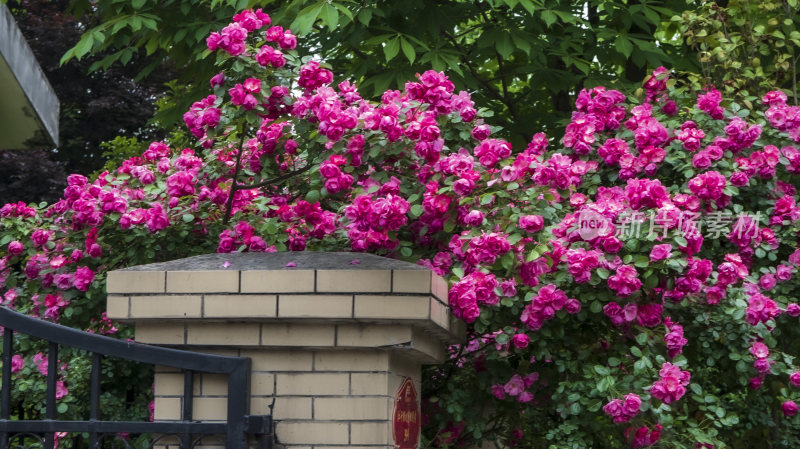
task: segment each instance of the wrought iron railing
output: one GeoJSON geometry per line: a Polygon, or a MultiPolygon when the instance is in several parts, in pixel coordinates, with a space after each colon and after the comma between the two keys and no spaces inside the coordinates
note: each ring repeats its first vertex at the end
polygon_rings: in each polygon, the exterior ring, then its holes
{"type": "MultiPolygon", "coordinates": [[[[2,376],[2,389],[0,393],[0,449],[27,447],[22,441],[29,437],[39,441],[36,446],[52,449],[56,446],[55,433],[60,432],[88,434],[88,448],[95,449],[104,447],[103,442],[121,433],[156,435],[149,446],[166,445],[165,438],[176,440],[181,449],[190,449],[200,444],[207,445],[203,440],[208,436],[221,435],[224,439],[223,446],[228,449],[245,449],[250,437],[257,440],[258,448],[272,448],[272,421],[270,416],[251,416],[247,414],[248,407],[250,359],[197,353],[119,340],[74,329],[33,318],[0,306],[0,325],[3,329],[2,376]],[[146,364],[166,366],[184,371],[184,383],[182,419],[178,421],[139,422],[135,421],[105,421],[101,419],[101,362],[103,357],[113,357],[146,364]],[[43,420],[11,420],[11,408],[13,340],[15,332],[45,340],[49,343],[45,414],[43,420]],[[58,420],[56,389],[59,346],[68,346],[92,353],[90,385],[90,415],[87,421],[58,420]],[[228,375],[227,422],[197,422],[192,419],[194,372],[228,375]]],[[[130,448],[128,441],[117,439],[123,447],[130,448]]]]}

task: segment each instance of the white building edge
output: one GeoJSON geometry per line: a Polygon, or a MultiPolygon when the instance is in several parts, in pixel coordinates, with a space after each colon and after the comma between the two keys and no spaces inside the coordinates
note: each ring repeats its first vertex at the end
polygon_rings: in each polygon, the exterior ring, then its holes
{"type": "Polygon", "coordinates": [[[0,150],[44,149],[57,147],[59,140],[59,101],[7,6],[0,0],[0,150]]]}

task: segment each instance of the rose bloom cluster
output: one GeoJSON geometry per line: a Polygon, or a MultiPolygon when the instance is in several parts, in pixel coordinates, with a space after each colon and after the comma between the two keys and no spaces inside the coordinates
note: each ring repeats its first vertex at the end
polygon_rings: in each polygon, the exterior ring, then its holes
{"type": "Polygon", "coordinates": [[[659,373],[660,378],[650,387],[650,394],[655,398],[659,399],[666,404],[672,403],[680,399],[686,392],[686,387],[689,383],[691,376],[689,372],[681,370],[679,367],[665,361],[659,373]]]}
{"type": "MultiPolygon", "coordinates": [[[[740,358],[751,348],[758,376],[793,376],[798,370],[781,354],[788,346],[774,328],[791,334],[800,306],[790,301],[793,272],[800,266],[796,226],[800,213],[791,177],[799,171],[797,112],[780,93],[764,96],[765,122],[735,114],[712,86],[676,107],[668,70],[659,67],[645,83],[644,99],[629,99],[619,91],[598,87],[578,92],[575,111],[561,141],[539,132],[519,149],[486,124],[467,91],[460,91],[442,71],[425,71],[399,89],[384,92],[376,102],[365,100],[350,81],[335,82],[335,73],[313,57],[294,67],[296,37],[258,10],[239,13],[231,24],[207,38],[208,49],[242,61],[244,72],[225,69],[209,81],[215,93],[193,104],[183,120],[197,141],[196,148],[175,148],[162,141],[93,180],[73,175],[62,200],[44,210],[17,203],[0,207],[3,243],[0,255],[0,291],[4,304],[57,322],[83,304],[82,292],[101,298],[103,273],[132,261],[141,263],[203,252],[333,250],[367,251],[420,263],[449,281],[448,303],[453,314],[468,324],[469,342],[453,351],[455,371],[434,371],[431,380],[454,379],[459,388],[440,388],[431,420],[432,441],[460,443],[488,428],[480,410],[498,410],[496,438],[544,447],[543,428],[556,429],[568,419],[585,434],[595,434],[601,420],[609,426],[603,436],[619,446],[645,447],[665,439],[684,442],[703,429],[661,428],[667,413],[655,400],[672,405],[671,414],[701,413],[687,389],[691,383],[728,382],[709,374],[703,342],[711,332],[742,337],[724,342],[740,358]],[[684,218],[711,213],[736,214],[749,209],[763,216],[737,218],[714,239],[684,218]],[[642,224],[648,235],[625,235],[636,222],[635,213],[653,219],[642,224]],[[585,216],[591,214],[607,225],[586,233],[585,216]]],[[[784,415],[796,413],[790,393],[768,390],[767,384],[751,394],[780,396],[784,415]]],[[[747,382],[721,385],[735,396],[747,382]]],[[[721,421],[720,439],[738,431],[721,421]]],[[[96,331],[114,328],[95,322],[96,331]]]]}
{"type": "Polygon", "coordinates": [[[621,399],[615,398],[605,405],[603,407],[603,411],[612,418],[615,424],[628,422],[638,414],[640,410],[642,402],[640,396],[630,393],[621,399]]]}

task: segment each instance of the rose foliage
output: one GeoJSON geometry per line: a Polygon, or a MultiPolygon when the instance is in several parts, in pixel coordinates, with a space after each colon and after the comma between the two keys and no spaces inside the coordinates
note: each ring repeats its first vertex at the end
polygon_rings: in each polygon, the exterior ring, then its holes
{"type": "MultiPolygon", "coordinates": [[[[417,262],[449,279],[451,312],[469,324],[468,343],[452,348],[451,364],[430,369],[426,380],[426,438],[435,446],[461,447],[477,439],[524,447],[798,447],[800,428],[795,401],[800,397],[797,269],[799,265],[797,185],[800,180],[800,108],[786,105],[786,94],[772,91],[761,98],[724,99],[714,87],[692,93],[659,68],[646,80],[640,97],[598,87],[580,92],[563,139],[535,133],[526,148],[514,148],[481,120],[492,112],[479,109],[441,73],[425,71],[399,91],[385,91],[379,104],[363,100],[352,83],[339,80],[318,61],[296,58],[296,37],[259,11],[245,11],[206,41],[221,70],[210,82],[214,93],[196,102],[183,118],[197,140],[196,148],[171,148],[167,142],[155,142],[142,154],[93,180],[73,174],[62,200],[44,209],[17,203],[0,208],[0,270],[3,304],[32,315],[97,332],[114,333],[113,325],[102,318],[105,271],[127,266],[209,252],[332,250],[366,251],[417,262]]],[[[78,354],[65,354],[61,402],[80,412],[80,367],[87,364],[78,354]]],[[[36,389],[43,383],[40,348],[22,339],[23,354],[13,369],[36,389]]]]}

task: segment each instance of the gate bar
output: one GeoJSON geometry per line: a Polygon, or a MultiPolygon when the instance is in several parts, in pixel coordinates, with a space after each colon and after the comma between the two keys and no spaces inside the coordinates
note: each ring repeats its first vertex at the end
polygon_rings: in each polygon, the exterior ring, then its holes
{"type": "MultiPolygon", "coordinates": [[[[90,421],[98,421],[100,418],[100,403],[101,361],[102,355],[98,353],[92,353],[92,362],[90,382],[90,421]]],[[[90,448],[95,449],[99,441],[97,432],[90,432],[89,436],[90,448]]]]}
{"type": "MultiPolygon", "coordinates": [[[[2,388],[0,402],[0,419],[6,420],[10,418],[10,407],[12,384],[13,336],[13,330],[5,328],[3,335],[3,352],[2,359],[3,363],[2,372],[2,388]]],[[[5,448],[8,444],[8,433],[3,430],[0,434],[0,447],[5,448]]]]}

